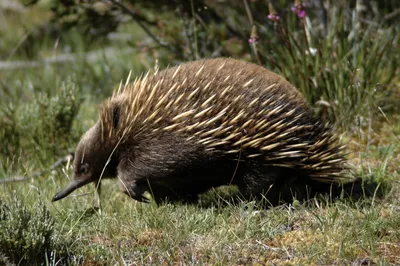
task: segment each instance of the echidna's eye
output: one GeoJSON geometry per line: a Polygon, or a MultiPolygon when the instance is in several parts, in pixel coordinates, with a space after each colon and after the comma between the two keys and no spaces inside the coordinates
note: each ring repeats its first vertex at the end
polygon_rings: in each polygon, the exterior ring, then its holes
{"type": "Polygon", "coordinates": [[[80,165],[78,173],[82,174],[86,174],[88,172],[89,166],[87,163],[82,164],[80,165]]]}

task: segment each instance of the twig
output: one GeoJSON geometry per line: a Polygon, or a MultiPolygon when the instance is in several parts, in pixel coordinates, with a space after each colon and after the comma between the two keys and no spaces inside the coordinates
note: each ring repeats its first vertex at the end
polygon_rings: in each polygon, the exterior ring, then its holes
{"type": "Polygon", "coordinates": [[[396,17],[396,16],[400,15],[400,8],[398,8],[396,9],[392,12],[388,14],[387,13],[384,17],[384,20],[389,20],[396,17]]]}
{"type": "Polygon", "coordinates": [[[158,39],[156,35],[154,35],[148,27],[143,23],[141,18],[136,14],[132,11],[125,5],[121,2],[116,0],[110,0],[111,2],[117,6],[122,9],[122,11],[130,15],[135,22],[146,32],[149,37],[159,45],[173,52],[179,56],[183,55],[182,54],[172,46],[167,43],[165,43],[158,39]]]}
{"type": "Polygon", "coordinates": [[[196,22],[194,5],[193,0],[189,1],[191,2],[192,22],[192,26],[194,35],[195,49],[195,59],[199,59],[200,58],[198,50],[197,30],[196,26],[196,22]]]}
{"type": "Polygon", "coordinates": [[[251,33],[249,41],[251,41],[250,44],[254,53],[255,56],[258,63],[258,64],[262,66],[263,64],[261,60],[260,56],[258,52],[257,45],[258,35],[257,31],[257,27],[254,23],[254,20],[251,12],[250,7],[247,1],[248,0],[243,0],[243,4],[244,4],[247,15],[252,28],[251,29],[251,33]]]}
{"type": "Polygon", "coordinates": [[[275,251],[279,251],[282,249],[278,248],[271,247],[265,244],[258,240],[256,240],[256,244],[257,243],[262,246],[267,250],[275,251]]]}
{"type": "Polygon", "coordinates": [[[391,128],[393,134],[397,139],[400,143],[400,137],[395,131],[393,125],[388,118],[381,108],[382,107],[378,106],[378,109],[384,117],[389,124],[391,128]]]}
{"type": "Polygon", "coordinates": [[[243,0],[243,5],[244,3],[245,8],[249,21],[252,26],[254,25],[253,17],[249,6],[247,0],[243,0]]]}
{"type": "Polygon", "coordinates": [[[197,58],[195,50],[194,51],[193,46],[191,40],[191,36],[190,36],[188,23],[186,17],[182,15],[182,19],[184,23],[183,29],[184,35],[186,39],[186,45],[187,45],[189,49],[193,59],[195,59],[197,58]]]}
{"type": "Polygon", "coordinates": [[[212,8],[205,5],[205,8],[206,6],[209,13],[210,11],[210,16],[218,23],[224,23],[225,26],[230,35],[234,36],[239,39],[244,40],[248,40],[248,38],[240,31],[238,31],[231,26],[229,24],[226,20],[222,17],[212,8]]]}
{"type": "Polygon", "coordinates": [[[3,0],[1,1],[0,2],[0,9],[7,10],[14,12],[22,13],[26,13],[28,10],[23,4],[18,1],[10,0],[3,0]]]}
{"type": "Polygon", "coordinates": [[[111,47],[106,48],[102,49],[85,53],[67,53],[59,54],[56,56],[46,57],[41,60],[25,61],[0,61],[0,70],[3,69],[10,70],[24,68],[34,68],[39,67],[46,64],[50,64],[74,62],[81,58],[86,62],[95,62],[101,58],[102,60],[106,55],[106,59],[115,56],[119,55],[132,54],[133,49],[128,47],[121,50],[116,49],[111,47]]]}
{"type": "Polygon", "coordinates": [[[17,45],[14,47],[10,53],[7,58],[7,61],[9,61],[17,51],[20,47],[27,39],[31,34],[32,32],[32,30],[31,30],[25,34],[24,35],[19,41],[17,45]]]}
{"type": "Polygon", "coordinates": [[[328,21],[327,16],[328,18],[327,12],[325,8],[322,0],[313,0],[315,1],[310,1],[313,3],[315,10],[320,22],[321,22],[322,34],[325,37],[327,35],[328,27],[328,21]]]}
{"type": "Polygon", "coordinates": [[[72,160],[73,160],[75,154],[71,153],[66,156],[63,157],[58,160],[52,165],[47,169],[40,171],[33,172],[30,176],[19,176],[11,178],[1,179],[0,180],[0,184],[10,183],[19,182],[23,182],[36,177],[41,176],[46,173],[51,171],[72,160]]]}

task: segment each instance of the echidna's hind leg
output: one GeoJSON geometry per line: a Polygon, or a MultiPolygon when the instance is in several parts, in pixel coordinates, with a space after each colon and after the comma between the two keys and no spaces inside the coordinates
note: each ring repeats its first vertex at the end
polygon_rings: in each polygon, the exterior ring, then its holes
{"type": "Polygon", "coordinates": [[[300,173],[293,169],[273,166],[250,166],[243,177],[237,184],[241,195],[246,199],[255,199],[263,202],[269,205],[277,205],[283,202],[288,202],[292,201],[293,197],[296,197],[296,191],[292,189],[293,187],[293,183],[302,178],[300,173]]]}
{"type": "Polygon", "coordinates": [[[161,185],[157,184],[150,184],[148,190],[154,200],[158,205],[162,204],[166,202],[178,202],[190,204],[196,203],[198,199],[198,192],[189,190],[184,187],[182,188],[175,186],[168,186],[168,184],[161,185]]]}

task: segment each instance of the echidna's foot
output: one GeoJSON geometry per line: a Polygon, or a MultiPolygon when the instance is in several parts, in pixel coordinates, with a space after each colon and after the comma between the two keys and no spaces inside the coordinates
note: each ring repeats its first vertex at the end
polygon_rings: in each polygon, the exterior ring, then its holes
{"type": "Polygon", "coordinates": [[[121,191],[122,192],[127,195],[133,199],[138,200],[136,201],[148,203],[150,201],[146,196],[145,198],[144,194],[146,190],[146,186],[137,184],[138,183],[134,182],[127,184],[120,182],[119,186],[121,191]]]}
{"type": "Polygon", "coordinates": [[[247,201],[255,200],[256,201],[267,206],[275,206],[281,203],[282,203],[281,196],[278,188],[272,183],[268,184],[265,184],[265,189],[254,189],[254,187],[250,188],[246,186],[239,186],[239,199],[247,201]]]}
{"type": "Polygon", "coordinates": [[[175,183],[175,186],[162,183],[153,183],[155,182],[141,186],[136,183],[135,188],[136,189],[135,193],[142,193],[142,191],[146,191],[150,194],[152,199],[156,202],[157,205],[161,205],[167,203],[173,202],[175,203],[194,204],[198,202],[198,194],[197,190],[193,191],[187,188],[186,186],[182,187],[175,183]]]}
{"type": "Polygon", "coordinates": [[[190,204],[194,204],[198,203],[198,197],[193,197],[187,198],[175,197],[168,196],[164,197],[160,197],[154,198],[154,199],[158,206],[159,205],[160,205],[168,203],[173,203],[190,204]]]}
{"type": "Polygon", "coordinates": [[[193,194],[187,191],[181,191],[177,189],[173,189],[163,186],[153,186],[151,190],[152,192],[152,196],[156,203],[159,205],[170,202],[177,202],[185,204],[194,204],[198,202],[198,194],[193,193],[193,194]]]}

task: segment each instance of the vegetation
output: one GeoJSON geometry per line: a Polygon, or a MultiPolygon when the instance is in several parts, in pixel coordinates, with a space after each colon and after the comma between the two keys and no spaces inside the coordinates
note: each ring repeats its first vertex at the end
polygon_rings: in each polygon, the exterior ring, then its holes
{"type": "Polygon", "coordinates": [[[372,1],[264,1],[175,1],[173,5],[164,1],[70,1],[60,0],[20,1],[2,0],[0,7],[0,265],[62,264],[107,265],[119,264],[140,265],[169,264],[256,265],[400,265],[400,208],[398,201],[400,194],[400,118],[399,114],[400,90],[400,16],[398,0],[372,1]],[[111,180],[106,182],[101,196],[102,210],[97,210],[94,189],[88,186],[61,202],[51,203],[52,196],[67,183],[71,172],[70,163],[55,169],[49,169],[56,160],[73,150],[82,133],[96,122],[98,104],[112,92],[130,71],[136,76],[156,65],[161,67],[199,58],[229,56],[260,64],[284,76],[301,90],[317,114],[335,126],[348,144],[349,158],[359,177],[382,184],[384,194],[356,201],[341,199],[334,201],[323,197],[272,208],[253,202],[232,202],[225,199],[236,191],[229,188],[216,189],[202,196],[200,205],[157,205],[137,203],[118,192],[117,183],[111,180]],[[4,182],[9,178],[34,175],[23,182],[4,182]],[[39,175],[32,174],[48,169],[39,175]]]}

